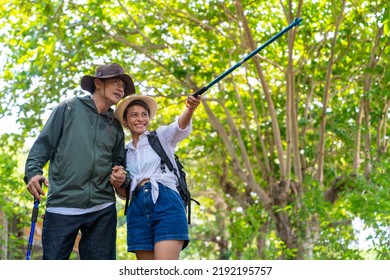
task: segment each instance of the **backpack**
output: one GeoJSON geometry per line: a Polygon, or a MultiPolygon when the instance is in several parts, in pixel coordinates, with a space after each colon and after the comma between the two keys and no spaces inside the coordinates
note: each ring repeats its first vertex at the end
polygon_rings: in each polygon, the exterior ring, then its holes
{"type": "Polygon", "coordinates": [[[186,180],[186,174],[181,163],[177,154],[174,154],[175,161],[178,168],[178,170],[174,167],[162,146],[160,141],[155,131],[151,131],[148,135],[148,140],[151,146],[156,153],[160,156],[161,162],[160,166],[163,173],[165,172],[165,164],[169,170],[173,172],[176,176],[178,180],[179,184],[177,187],[180,195],[187,209],[188,219],[188,224],[191,224],[191,201],[194,201],[197,205],[201,205],[196,199],[191,198],[191,194],[188,188],[186,180]]]}

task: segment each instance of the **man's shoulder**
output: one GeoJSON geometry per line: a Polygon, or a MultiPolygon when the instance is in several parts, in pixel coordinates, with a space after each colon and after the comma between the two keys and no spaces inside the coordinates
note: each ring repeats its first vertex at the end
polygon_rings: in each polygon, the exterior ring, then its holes
{"type": "Polygon", "coordinates": [[[83,96],[79,97],[80,96],[73,96],[75,97],[70,97],[65,99],[60,102],[58,106],[61,107],[67,107],[69,109],[74,105],[82,104],[84,99],[85,100],[91,99],[87,96],[83,96]]]}

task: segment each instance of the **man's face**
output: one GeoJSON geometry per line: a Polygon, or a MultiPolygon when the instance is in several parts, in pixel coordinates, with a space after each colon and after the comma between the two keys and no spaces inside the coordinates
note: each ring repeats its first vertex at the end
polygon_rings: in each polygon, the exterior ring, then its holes
{"type": "Polygon", "coordinates": [[[108,78],[103,80],[104,86],[104,98],[108,99],[112,105],[117,104],[124,96],[125,84],[121,79],[117,78],[108,78]]]}

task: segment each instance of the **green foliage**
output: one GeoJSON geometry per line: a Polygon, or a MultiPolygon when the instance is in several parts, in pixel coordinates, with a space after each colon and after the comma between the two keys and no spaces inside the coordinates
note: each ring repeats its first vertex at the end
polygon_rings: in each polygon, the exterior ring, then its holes
{"type": "MultiPolygon", "coordinates": [[[[346,1],[338,31],[335,26],[342,9],[342,1],[304,1],[299,15],[299,1],[193,1],[63,1],[15,1],[0,2],[0,46],[2,50],[0,66],[0,81],[3,86],[0,96],[0,116],[15,115],[19,133],[0,135],[0,206],[7,217],[20,219],[20,228],[28,227],[32,196],[26,191],[22,179],[28,139],[35,138],[53,107],[68,96],[82,95],[79,85],[82,75],[93,73],[96,65],[114,61],[122,64],[134,79],[137,92],[156,96],[160,108],[150,129],[174,120],[183,109],[186,96],[210,82],[253,50],[238,9],[241,3],[255,45],[261,45],[289,23],[295,16],[304,18],[302,25],[294,30],[295,37],[287,33],[203,95],[204,105],[195,112],[192,135],[180,144],[177,151],[185,165],[193,196],[201,202],[201,207],[195,206],[190,246],[180,256],[185,259],[389,259],[389,229],[388,153],[388,106],[390,93],[389,52],[389,5],[383,1],[346,1]],[[317,180],[321,121],[326,117],[323,183],[317,180]],[[354,224],[355,219],[361,219],[369,233],[369,248],[359,248],[358,233],[354,224]],[[276,187],[283,180],[292,184],[285,191],[286,200],[276,206],[276,187]],[[292,245],[288,244],[274,215],[285,218],[285,229],[291,229],[292,245]],[[298,185],[294,157],[291,148],[298,148],[303,178],[298,185]],[[282,158],[289,163],[289,178],[279,178],[282,170],[278,145],[283,149],[282,158]],[[289,90],[288,75],[289,55],[293,56],[292,96],[288,96],[289,90]],[[265,209],[259,190],[263,190],[273,203],[272,210],[265,209]],[[323,195],[333,187],[337,189],[337,199],[331,203],[323,195]],[[298,143],[292,142],[291,127],[296,124],[298,143]],[[324,113],[324,95],[328,77],[329,97],[324,113]],[[288,47],[289,40],[295,40],[290,54],[288,47]],[[332,54],[332,40],[336,34],[337,38],[332,54]],[[296,109],[296,118],[290,114],[291,107],[296,109]],[[354,165],[358,155],[358,166],[354,165]]],[[[125,249],[125,223],[120,202],[118,212],[118,259],[134,258],[125,249]]],[[[13,233],[11,248],[19,248],[18,235],[13,233]]],[[[11,257],[21,258],[21,254],[11,257]]]]}

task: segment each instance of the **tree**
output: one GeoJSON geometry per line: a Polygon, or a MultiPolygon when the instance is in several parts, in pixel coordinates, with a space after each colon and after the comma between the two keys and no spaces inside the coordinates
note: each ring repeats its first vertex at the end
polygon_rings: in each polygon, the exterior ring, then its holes
{"type": "Polygon", "coordinates": [[[77,86],[82,74],[92,72],[96,64],[113,61],[126,65],[136,84],[138,92],[156,96],[161,107],[156,120],[165,124],[182,108],[185,97],[213,79],[271,37],[297,17],[303,17],[303,24],[279,39],[203,95],[202,107],[196,112],[193,135],[180,148],[194,196],[202,202],[202,208],[192,210],[197,216],[191,229],[194,245],[184,252],[184,258],[235,259],[354,259],[367,258],[366,252],[359,251],[352,221],[358,217],[376,232],[373,258],[388,259],[389,200],[386,173],[388,168],[387,129],[389,85],[389,36],[388,5],[381,1],[319,1],[308,3],[301,1],[213,1],[86,1],[82,4],[77,1],[40,1],[40,5],[19,1],[2,4],[1,31],[8,39],[1,42],[7,55],[3,67],[5,90],[0,95],[0,114],[4,115],[11,107],[16,107],[23,133],[12,136],[16,144],[9,148],[14,153],[23,146],[23,138],[36,135],[42,124],[42,114],[67,95],[79,94],[77,86]]]}

